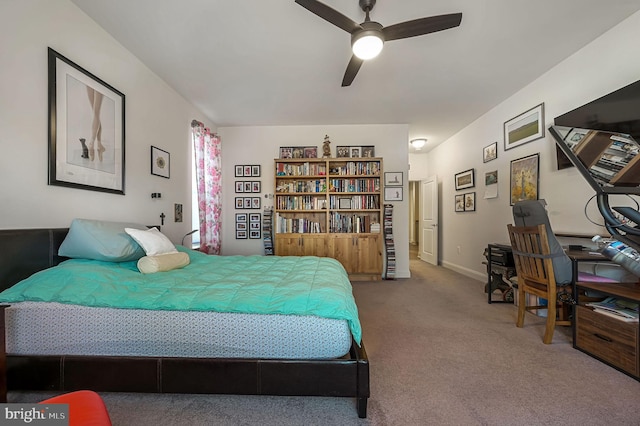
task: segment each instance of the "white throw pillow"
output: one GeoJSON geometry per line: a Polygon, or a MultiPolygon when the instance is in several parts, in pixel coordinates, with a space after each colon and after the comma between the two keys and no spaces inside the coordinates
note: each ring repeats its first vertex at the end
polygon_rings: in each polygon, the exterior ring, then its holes
{"type": "Polygon", "coordinates": [[[133,238],[144,250],[147,256],[151,256],[168,253],[176,253],[177,251],[172,242],[155,227],[147,230],[141,230],[130,228],[125,228],[125,232],[133,238]]]}

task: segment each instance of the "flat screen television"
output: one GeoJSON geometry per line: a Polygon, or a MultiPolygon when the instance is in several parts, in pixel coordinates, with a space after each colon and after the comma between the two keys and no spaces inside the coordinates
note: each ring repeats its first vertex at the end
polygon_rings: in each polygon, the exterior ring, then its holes
{"type": "Polygon", "coordinates": [[[631,84],[559,116],[554,119],[555,124],[548,129],[555,140],[558,153],[558,168],[570,163],[575,166],[583,177],[595,191],[599,210],[605,221],[605,226],[611,235],[640,251],[640,214],[637,202],[635,208],[626,206],[610,207],[609,196],[615,194],[634,196],[640,195],[640,120],[640,81],[631,84]]]}
{"type": "MultiPolygon", "coordinates": [[[[640,80],[559,116],[554,119],[555,125],[560,126],[599,130],[630,135],[635,141],[640,141],[640,80]]],[[[558,146],[557,147],[557,166],[559,170],[573,165],[558,146]]]]}

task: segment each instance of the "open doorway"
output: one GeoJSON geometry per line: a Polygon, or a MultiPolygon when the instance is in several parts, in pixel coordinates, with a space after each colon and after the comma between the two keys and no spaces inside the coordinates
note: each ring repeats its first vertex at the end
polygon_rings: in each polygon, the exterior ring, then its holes
{"type": "Polygon", "coordinates": [[[419,239],[420,235],[419,228],[419,217],[420,195],[420,181],[409,181],[409,226],[409,254],[410,260],[418,259],[419,249],[419,239]]]}

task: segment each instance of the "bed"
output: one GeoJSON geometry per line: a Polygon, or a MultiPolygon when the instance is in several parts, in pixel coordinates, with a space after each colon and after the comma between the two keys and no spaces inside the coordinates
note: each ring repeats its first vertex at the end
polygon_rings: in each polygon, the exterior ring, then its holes
{"type": "MultiPolygon", "coordinates": [[[[206,329],[222,329],[221,322],[208,323],[206,307],[201,307],[194,312],[185,312],[190,318],[179,317],[172,308],[163,312],[162,329],[172,329],[176,335],[186,335],[180,345],[171,344],[174,338],[150,345],[143,350],[129,343],[138,341],[134,336],[128,343],[107,338],[88,349],[84,339],[71,332],[76,341],[64,343],[65,351],[47,344],[37,349],[20,347],[21,342],[34,339],[19,337],[18,325],[39,320],[43,324],[49,324],[49,320],[28,316],[38,314],[49,315],[69,307],[64,303],[23,301],[2,309],[0,329],[2,349],[0,367],[6,366],[6,374],[0,374],[0,397],[6,398],[6,390],[54,390],[67,391],[85,389],[100,391],[269,395],[295,395],[355,397],[358,417],[366,417],[369,388],[369,363],[357,326],[347,319],[323,318],[327,332],[313,332],[320,342],[319,347],[328,348],[332,336],[340,334],[348,337],[346,349],[343,343],[325,353],[319,353],[313,348],[305,348],[301,353],[295,339],[285,333],[282,342],[293,342],[291,351],[284,343],[256,349],[247,346],[236,336],[231,345],[215,342],[206,347],[196,344],[186,331],[201,337],[206,329]],[[233,347],[234,351],[210,351],[210,346],[233,347]],[[5,320],[8,333],[5,337],[5,320]]],[[[56,266],[67,259],[58,255],[58,250],[68,233],[68,229],[29,229],[25,230],[0,230],[0,291],[14,287],[19,282],[37,272],[56,266]]],[[[109,324],[107,328],[131,327],[131,323],[159,323],[150,311],[137,312],[148,316],[142,321],[134,309],[122,311],[134,316],[113,315],[113,308],[98,306],[76,306],[73,314],[62,315],[76,320],[75,327],[72,323],[53,326],[50,331],[83,326],[92,321],[83,321],[86,310],[101,313],[93,323],[96,327],[111,318],[119,321],[116,325],[109,324]]],[[[284,328],[290,318],[295,317],[297,321],[310,321],[314,315],[302,315],[251,313],[238,312],[219,313],[230,329],[236,328],[229,317],[259,318],[264,330],[284,328]]],[[[63,333],[50,339],[54,343],[65,338],[63,333]]],[[[255,331],[258,326],[250,324],[246,329],[255,331]]],[[[263,334],[258,327],[258,336],[263,334]]]]}

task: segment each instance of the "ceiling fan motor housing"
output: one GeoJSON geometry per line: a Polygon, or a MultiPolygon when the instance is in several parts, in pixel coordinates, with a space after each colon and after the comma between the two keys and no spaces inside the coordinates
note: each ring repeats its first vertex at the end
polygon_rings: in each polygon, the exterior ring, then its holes
{"type": "Polygon", "coordinates": [[[364,12],[368,12],[372,10],[375,5],[376,1],[377,0],[359,0],[359,4],[361,8],[364,12]]]}

